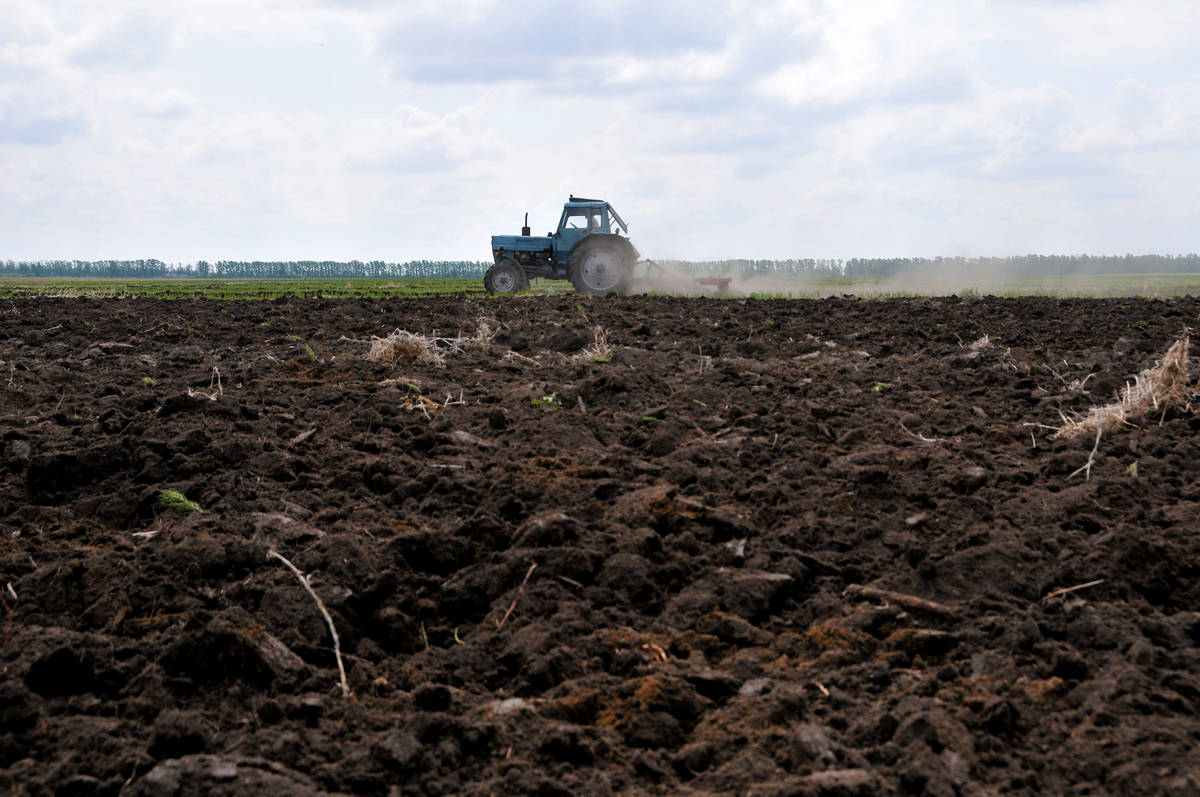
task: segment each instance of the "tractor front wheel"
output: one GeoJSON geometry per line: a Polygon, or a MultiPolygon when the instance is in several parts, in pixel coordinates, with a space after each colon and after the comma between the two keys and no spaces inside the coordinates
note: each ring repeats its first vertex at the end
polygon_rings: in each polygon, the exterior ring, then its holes
{"type": "Polygon", "coordinates": [[[484,286],[488,293],[495,294],[514,294],[528,287],[528,283],[523,269],[511,262],[501,262],[489,268],[484,277],[484,286]]]}

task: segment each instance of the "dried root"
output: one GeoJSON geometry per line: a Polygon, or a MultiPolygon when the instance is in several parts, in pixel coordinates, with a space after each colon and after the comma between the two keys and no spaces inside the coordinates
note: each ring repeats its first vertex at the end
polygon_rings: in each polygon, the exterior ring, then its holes
{"type": "Polygon", "coordinates": [[[1175,407],[1190,408],[1190,399],[1196,388],[1188,382],[1188,365],[1189,337],[1186,333],[1171,346],[1157,366],[1143,371],[1123,388],[1118,401],[1099,407],[1093,407],[1086,415],[1076,418],[1063,417],[1063,423],[1054,436],[1069,438],[1097,435],[1130,424],[1132,420],[1157,412],[1163,414],[1175,407]]]}

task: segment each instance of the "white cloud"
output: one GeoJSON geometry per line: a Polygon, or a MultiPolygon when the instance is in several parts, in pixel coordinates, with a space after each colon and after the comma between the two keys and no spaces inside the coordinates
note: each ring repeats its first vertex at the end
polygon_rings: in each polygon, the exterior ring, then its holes
{"type": "Polygon", "coordinates": [[[76,36],[69,58],[74,64],[86,67],[101,65],[113,65],[129,68],[143,67],[162,58],[168,49],[171,33],[171,22],[155,13],[129,13],[103,17],[89,24],[76,36]]]}
{"type": "Polygon", "coordinates": [[[1124,79],[1113,87],[1109,98],[1090,114],[1078,120],[1062,142],[1065,150],[1072,152],[1110,152],[1144,148],[1192,148],[1200,138],[1200,75],[1194,75],[1185,82],[1155,91],[1135,79],[1124,79]]]}
{"type": "Polygon", "coordinates": [[[440,3],[421,13],[408,13],[393,20],[378,37],[377,50],[389,60],[397,77],[434,83],[490,83],[514,80],[541,83],[562,91],[588,92],[601,89],[612,78],[613,67],[628,74],[632,59],[653,59],[682,54],[692,56],[721,49],[728,31],[729,10],[722,8],[707,9],[685,0],[665,0],[651,4],[622,0],[606,3],[569,4],[548,0],[520,3],[467,3],[460,14],[440,3]]]}
{"type": "Polygon", "coordinates": [[[5,142],[42,147],[50,147],[60,143],[67,137],[87,133],[88,123],[85,117],[76,110],[54,103],[48,104],[35,96],[24,93],[16,93],[0,99],[0,142],[5,142]]]}
{"type": "Polygon", "coordinates": [[[355,119],[345,129],[342,145],[347,162],[354,167],[368,171],[382,170],[403,173],[415,173],[452,170],[485,152],[492,136],[477,131],[468,113],[456,112],[440,117],[413,107],[402,107],[389,116],[355,119]]]}
{"type": "Polygon", "coordinates": [[[130,88],[117,91],[108,101],[125,107],[131,114],[162,119],[172,119],[192,116],[196,113],[199,105],[198,99],[190,92],[175,88],[153,89],[130,88]]]}

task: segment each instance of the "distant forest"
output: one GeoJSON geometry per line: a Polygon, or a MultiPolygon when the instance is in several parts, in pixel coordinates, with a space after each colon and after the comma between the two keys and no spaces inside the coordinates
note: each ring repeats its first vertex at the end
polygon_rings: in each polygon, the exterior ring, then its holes
{"type": "MultiPolygon", "coordinates": [[[[1030,255],[1000,258],[883,258],[758,260],[740,259],[709,261],[660,261],[664,264],[691,274],[778,275],[861,278],[883,278],[913,274],[954,275],[1038,275],[1200,273],[1200,254],[1099,256],[1081,255],[1030,255]]],[[[408,261],[400,263],[377,261],[199,261],[195,263],[167,263],[156,259],[83,261],[79,260],[0,261],[0,277],[175,278],[299,279],[304,278],[480,278],[491,264],[480,261],[408,261]]]]}

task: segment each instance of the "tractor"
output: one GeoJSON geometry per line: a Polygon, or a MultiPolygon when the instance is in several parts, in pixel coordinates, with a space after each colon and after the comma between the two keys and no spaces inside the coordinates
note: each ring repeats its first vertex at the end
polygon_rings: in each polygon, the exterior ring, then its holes
{"type": "Polygon", "coordinates": [[[634,278],[634,270],[640,255],[629,239],[627,225],[607,201],[572,196],[564,205],[557,231],[541,236],[531,236],[527,214],[520,235],[498,235],[491,238],[494,263],[483,276],[486,291],[495,294],[511,294],[528,288],[531,278],[569,279],[577,292],[588,294],[628,293],[634,278]]]}

